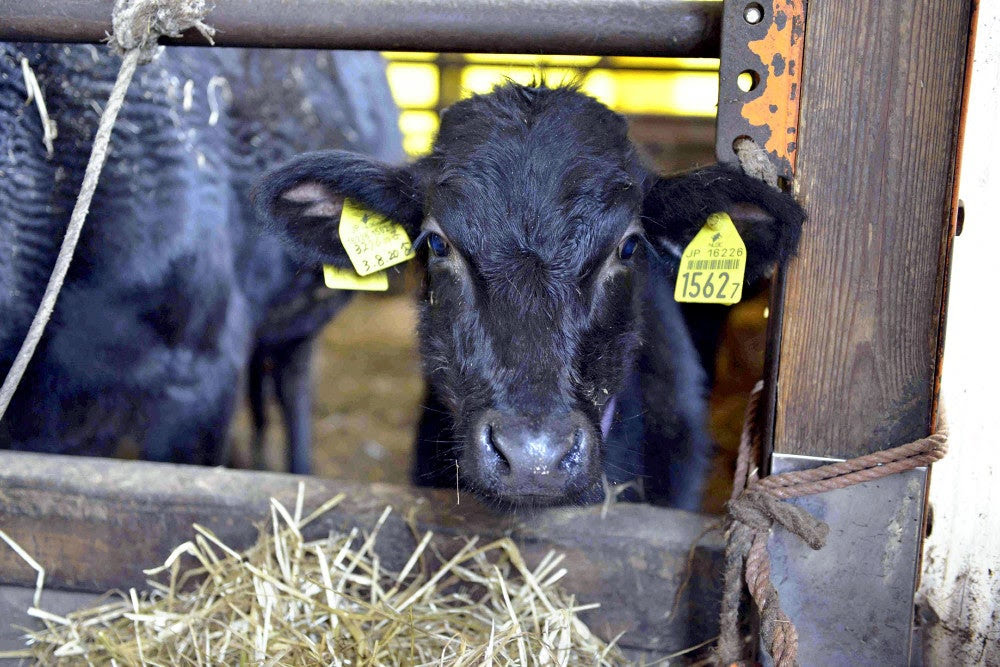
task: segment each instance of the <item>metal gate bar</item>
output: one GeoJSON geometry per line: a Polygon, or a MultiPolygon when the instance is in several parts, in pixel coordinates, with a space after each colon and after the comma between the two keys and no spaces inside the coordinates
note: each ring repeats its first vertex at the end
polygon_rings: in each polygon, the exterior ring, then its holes
{"type": "MultiPolygon", "coordinates": [[[[460,52],[621,55],[685,57],[719,57],[721,6],[718,2],[670,0],[406,0],[234,0],[215,0],[215,6],[206,21],[216,29],[215,42],[222,46],[400,50],[460,52]]],[[[0,41],[101,42],[109,31],[113,0],[35,0],[31,2],[0,1],[0,41]]],[[[191,33],[172,43],[205,44],[203,37],[191,33]]]]}

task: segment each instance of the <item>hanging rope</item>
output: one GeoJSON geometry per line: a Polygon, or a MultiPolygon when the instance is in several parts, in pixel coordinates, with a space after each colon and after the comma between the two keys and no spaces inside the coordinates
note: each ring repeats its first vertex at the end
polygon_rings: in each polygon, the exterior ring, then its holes
{"type": "Polygon", "coordinates": [[[48,283],[24,341],[0,389],[0,420],[3,417],[49,321],[69,267],[106,159],[112,131],[137,65],[150,62],[158,52],[158,40],[161,36],[178,37],[184,30],[196,28],[210,41],[214,31],[202,21],[209,8],[204,0],[117,0],[112,15],[112,33],[109,37],[110,46],[123,57],[116,81],[100,119],[80,190],[48,283]]]}
{"type": "Polygon", "coordinates": [[[948,429],[941,418],[936,433],[908,444],[871,454],[802,471],[796,471],[759,478],[757,469],[750,467],[760,454],[760,440],[758,412],[762,383],[757,383],[748,405],[740,442],[733,493],[727,507],[729,514],[718,653],[721,664],[738,664],[742,658],[742,644],[739,628],[738,611],[744,580],[759,614],[761,637],[777,667],[797,666],[798,635],[794,624],[782,611],[778,594],[770,579],[770,560],[766,545],[771,527],[776,523],[797,536],[815,550],[823,547],[830,528],[800,507],[783,502],[788,499],[838,489],[881,478],[935,462],[947,453],[948,429]]]}

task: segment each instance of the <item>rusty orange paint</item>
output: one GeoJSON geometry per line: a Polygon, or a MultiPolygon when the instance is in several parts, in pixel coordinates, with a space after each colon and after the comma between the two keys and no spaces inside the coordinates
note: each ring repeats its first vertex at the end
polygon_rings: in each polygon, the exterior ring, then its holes
{"type": "Polygon", "coordinates": [[[805,21],[804,0],[772,0],[774,19],[766,35],[761,39],[748,43],[749,49],[759,57],[766,75],[761,77],[764,90],[760,96],[743,105],[741,113],[751,125],[770,128],[770,135],[765,144],[766,150],[776,155],[779,160],[786,159],[794,172],[795,166],[799,104],[801,93],[801,75],[805,21]]]}

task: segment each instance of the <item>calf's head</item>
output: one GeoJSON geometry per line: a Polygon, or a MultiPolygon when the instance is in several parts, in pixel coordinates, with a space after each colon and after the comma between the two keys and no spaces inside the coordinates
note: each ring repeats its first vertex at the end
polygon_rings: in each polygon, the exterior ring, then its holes
{"type": "Polygon", "coordinates": [[[304,262],[350,265],[336,232],[343,200],[346,196],[402,224],[421,247],[428,277],[421,310],[420,339],[426,373],[433,392],[451,414],[454,459],[466,485],[485,498],[516,506],[570,502],[587,496],[600,481],[604,440],[639,347],[658,343],[644,338],[645,303],[650,290],[671,290],[679,253],[713,211],[728,211],[747,245],[749,283],[794,251],[803,215],[793,200],[735,171],[714,167],[670,178],[660,177],[644,167],[627,135],[625,119],[573,88],[527,87],[509,84],[458,103],[445,113],[431,154],[408,166],[390,166],[338,150],[306,154],[268,173],[256,188],[255,201],[262,216],[304,262]]]}

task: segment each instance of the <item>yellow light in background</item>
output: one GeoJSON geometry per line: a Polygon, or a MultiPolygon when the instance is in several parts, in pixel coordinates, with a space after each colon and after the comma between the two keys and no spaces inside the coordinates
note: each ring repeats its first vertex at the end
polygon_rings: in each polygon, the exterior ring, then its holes
{"type": "Polygon", "coordinates": [[[410,156],[420,156],[430,151],[434,137],[439,125],[439,119],[436,112],[423,110],[403,110],[400,115],[399,126],[404,137],[403,142],[404,149],[410,156]]]}
{"type": "Polygon", "coordinates": [[[383,51],[382,54],[385,59],[392,61],[433,61],[437,58],[438,54],[434,52],[418,52],[396,51],[383,51]]]}
{"type": "Polygon", "coordinates": [[[438,101],[439,91],[438,69],[436,65],[429,63],[401,62],[390,62],[387,66],[387,77],[396,103],[401,107],[435,107],[438,101]]]}
{"type": "Polygon", "coordinates": [[[578,81],[580,73],[575,69],[563,67],[512,67],[481,65],[470,65],[463,69],[461,82],[463,96],[487,93],[507,79],[511,79],[523,85],[529,85],[543,77],[549,87],[578,81]]]}
{"type": "Polygon", "coordinates": [[[597,64],[600,60],[600,56],[558,55],[512,54],[467,54],[465,57],[468,63],[483,64],[500,64],[505,65],[509,64],[535,66],[542,65],[572,67],[589,67],[597,64]]]}
{"type": "Polygon", "coordinates": [[[628,114],[658,114],[676,116],[712,117],[716,114],[718,97],[718,73],[710,71],[666,72],[619,71],[615,73],[616,97],[615,110],[628,114]]]}
{"type": "MultiPolygon", "coordinates": [[[[468,54],[463,57],[468,64],[461,69],[461,96],[488,92],[508,78],[522,84],[530,84],[543,78],[550,86],[577,82],[583,91],[620,113],[696,117],[713,117],[717,112],[719,59],[578,56],[541,56],[533,54],[468,54]]],[[[402,110],[400,121],[406,151],[414,157],[429,151],[438,126],[437,108],[440,96],[438,67],[435,53],[383,52],[388,61],[387,75],[395,100],[402,110]]]]}
{"type": "Polygon", "coordinates": [[[716,58],[672,58],[650,57],[617,56],[608,58],[607,62],[613,66],[637,69],[671,69],[694,70],[718,70],[720,61],[716,58]]]}
{"type": "Polygon", "coordinates": [[[615,73],[605,69],[595,69],[590,71],[586,74],[581,87],[582,91],[598,100],[607,106],[613,109],[617,109],[617,91],[615,73]]]}

